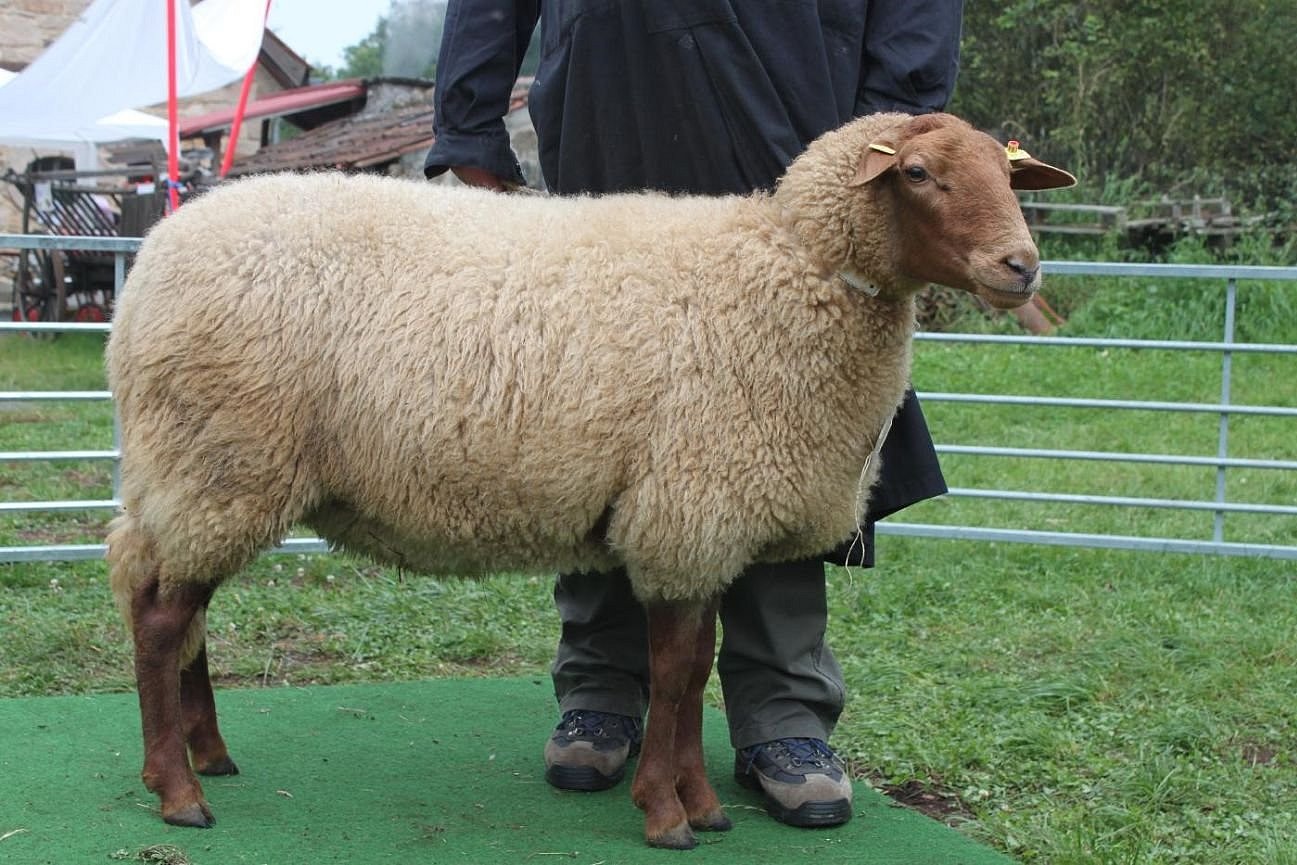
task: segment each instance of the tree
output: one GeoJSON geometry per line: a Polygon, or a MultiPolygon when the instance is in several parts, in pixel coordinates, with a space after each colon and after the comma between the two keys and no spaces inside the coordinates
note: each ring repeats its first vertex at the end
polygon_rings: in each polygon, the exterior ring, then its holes
{"type": "MultiPolygon", "coordinates": [[[[337,69],[321,68],[320,73],[323,78],[374,77],[381,75],[435,79],[437,57],[440,47],[446,11],[446,0],[392,0],[388,14],[379,20],[373,32],[357,43],[344,49],[344,64],[337,69]]],[[[539,33],[533,38],[523,62],[521,76],[533,75],[539,60],[539,33]]]]}
{"type": "Polygon", "coordinates": [[[343,78],[368,78],[386,76],[435,79],[436,63],[446,11],[446,0],[392,0],[388,14],[379,18],[373,31],[358,42],[343,49],[343,64],[336,68],[321,66],[315,68],[316,75],[323,80],[343,78]]]}
{"type": "Polygon", "coordinates": [[[389,14],[382,54],[382,75],[435,79],[437,57],[440,46],[446,11],[446,0],[393,0],[389,14]]]}
{"type": "Polygon", "coordinates": [[[383,59],[388,37],[388,17],[380,17],[374,30],[358,43],[345,48],[343,52],[344,60],[343,65],[334,71],[334,77],[343,78],[364,78],[375,77],[383,74],[383,59]]]}
{"type": "Polygon", "coordinates": [[[1178,183],[1233,191],[1242,199],[1260,203],[1297,192],[1297,175],[1290,158],[1297,149],[1297,116],[1284,104],[1297,76],[1297,51],[1292,51],[1291,34],[1297,31],[1297,3],[1292,0],[1014,0],[997,4],[967,4],[961,75],[952,109],[984,128],[1018,139],[1047,158],[1074,168],[1090,190],[1121,188],[1134,181],[1165,190],[1178,183]]]}

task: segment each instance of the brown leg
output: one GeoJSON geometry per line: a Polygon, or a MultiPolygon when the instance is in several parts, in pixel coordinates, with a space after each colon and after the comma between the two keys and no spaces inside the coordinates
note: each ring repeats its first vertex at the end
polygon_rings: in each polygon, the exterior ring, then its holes
{"type": "Polygon", "coordinates": [[[157,572],[134,589],[131,601],[135,648],[135,665],[144,739],[145,762],[142,777],[146,786],[160,797],[163,820],[174,825],[208,827],[215,821],[204,799],[201,787],[190,766],[186,750],[186,725],[180,698],[180,651],[192,620],[210,595],[210,588],[190,585],[178,587],[164,594],[159,591],[157,572]]]}
{"type": "Polygon", "coordinates": [[[650,846],[689,850],[698,844],[689,825],[689,816],[677,793],[676,737],[682,705],[689,693],[703,611],[698,605],[663,602],[647,606],[650,652],[650,697],[647,726],[642,751],[632,787],[632,799],[645,813],[646,838],[650,846]]]}
{"type": "Polygon", "coordinates": [[[714,603],[703,612],[692,661],[688,690],[681,703],[677,720],[675,746],[677,773],[677,791],[692,827],[704,831],[726,831],[733,827],[706,777],[702,747],[702,715],[703,693],[714,662],[717,607],[714,603]]]}
{"type": "Polygon", "coordinates": [[[186,739],[194,772],[209,776],[225,776],[238,774],[238,768],[231,758],[218,728],[216,711],[205,646],[180,675],[180,698],[186,739]]]}

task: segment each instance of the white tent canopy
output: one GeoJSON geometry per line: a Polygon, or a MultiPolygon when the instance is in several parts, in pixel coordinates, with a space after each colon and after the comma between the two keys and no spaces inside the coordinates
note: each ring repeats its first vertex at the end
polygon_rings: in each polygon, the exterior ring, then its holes
{"type": "MultiPolygon", "coordinates": [[[[90,123],[70,127],[64,124],[49,126],[30,124],[0,124],[0,144],[29,147],[41,150],[73,151],[79,166],[92,170],[97,162],[96,147],[98,143],[132,139],[148,139],[166,143],[167,125],[165,120],[133,109],[124,109],[90,123]]],[[[0,88],[15,77],[13,73],[0,69],[0,88]]]]}
{"type": "MultiPolygon", "coordinates": [[[[41,55],[22,72],[0,88],[0,144],[78,150],[78,157],[93,159],[93,143],[141,137],[167,141],[166,121],[130,109],[161,103],[167,99],[166,7],[157,0],[97,0],[41,55]]],[[[264,29],[265,0],[206,0],[191,8],[187,0],[175,0],[177,92],[181,98],[217,89],[242,78],[257,57],[264,29]]]]}

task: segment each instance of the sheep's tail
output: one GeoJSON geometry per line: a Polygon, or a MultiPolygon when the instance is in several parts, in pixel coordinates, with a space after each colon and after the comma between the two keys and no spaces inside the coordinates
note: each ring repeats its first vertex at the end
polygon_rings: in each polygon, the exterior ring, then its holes
{"type": "MultiPolygon", "coordinates": [[[[116,605],[130,633],[134,634],[132,600],[138,588],[157,576],[160,568],[160,560],[155,539],[128,513],[122,513],[111,522],[107,539],[107,558],[110,564],[110,583],[116,605]]],[[[185,669],[205,645],[206,631],[205,608],[200,608],[191,621],[180,652],[180,668],[185,669]]]]}

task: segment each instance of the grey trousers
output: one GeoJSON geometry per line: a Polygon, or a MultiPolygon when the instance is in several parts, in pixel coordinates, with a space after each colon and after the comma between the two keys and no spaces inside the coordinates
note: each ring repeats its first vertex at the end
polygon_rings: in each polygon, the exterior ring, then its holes
{"type": "MultiPolygon", "coordinates": [[[[825,641],[827,610],[823,560],[754,566],[733,583],[723,598],[720,615],[723,632],[717,664],[733,747],[742,748],[779,738],[804,737],[828,740],[846,700],[842,672],[825,641]]],[[[646,619],[623,571],[610,574],[571,574],[558,577],[554,594],[562,622],[562,635],[551,673],[561,712],[581,708],[642,718],[647,708],[648,671],[646,619]]]]}

